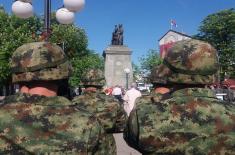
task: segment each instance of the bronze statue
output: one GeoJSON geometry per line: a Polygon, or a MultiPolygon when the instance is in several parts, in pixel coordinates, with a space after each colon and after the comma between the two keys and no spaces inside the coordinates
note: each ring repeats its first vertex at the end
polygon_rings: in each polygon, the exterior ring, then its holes
{"type": "Polygon", "coordinates": [[[124,30],[122,24],[118,24],[120,25],[115,25],[115,28],[113,33],[112,34],[112,39],[111,44],[114,45],[123,45],[123,34],[124,30]]]}

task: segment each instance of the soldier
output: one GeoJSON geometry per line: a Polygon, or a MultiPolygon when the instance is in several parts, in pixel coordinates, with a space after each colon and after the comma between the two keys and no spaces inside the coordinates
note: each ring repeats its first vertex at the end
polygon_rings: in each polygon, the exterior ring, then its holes
{"type": "Polygon", "coordinates": [[[187,40],[178,42],[168,51],[168,55],[165,57],[163,65],[160,66],[157,73],[159,77],[165,79],[165,83],[169,83],[173,84],[173,88],[171,98],[160,102],[147,102],[144,104],[137,104],[135,108],[131,113],[128,122],[128,126],[125,132],[125,139],[128,143],[130,145],[144,154],[203,154],[228,154],[230,155],[235,154],[235,105],[230,104],[217,99],[212,90],[204,88],[205,85],[209,85],[217,81],[218,69],[219,67],[216,50],[209,44],[198,40],[187,40]]]}
{"type": "MultiPolygon", "coordinates": [[[[114,138],[112,134],[115,133],[123,132],[124,128],[126,124],[126,115],[124,110],[117,100],[110,96],[105,95],[105,93],[101,91],[105,83],[105,80],[104,75],[102,71],[98,69],[90,69],[82,79],[82,84],[85,88],[84,94],[73,99],[73,103],[74,103],[78,106],[90,112],[90,113],[94,113],[103,126],[109,140],[109,144],[108,145],[111,153],[111,149],[114,152],[111,154],[116,154],[116,146],[114,138]]],[[[106,143],[103,145],[107,145],[106,143]]]]}
{"type": "Polygon", "coordinates": [[[109,148],[100,148],[100,143],[103,143],[104,137],[104,131],[102,127],[94,116],[73,104],[67,99],[57,95],[57,91],[61,83],[61,79],[67,79],[70,72],[70,66],[62,49],[57,45],[46,42],[37,42],[35,43],[27,43],[18,48],[13,54],[11,64],[13,75],[12,83],[18,83],[20,86],[20,93],[6,97],[0,107],[0,154],[97,154],[109,154],[109,148]],[[107,153],[103,153],[105,149],[107,153]]]}
{"type": "Polygon", "coordinates": [[[102,89],[105,84],[105,80],[104,75],[102,71],[98,69],[90,69],[83,78],[82,80],[82,84],[85,88],[85,90],[84,95],[78,96],[73,99],[73,103],[74,103],[80,107],[81,107],[92,113],[96,113],[95,114],[100,121],[104,128],[107,134],[108,133],[114,133],[123,132],[125,126],[126,120],[126,116],[125,112],[123,108],[119,103],[118,100],[115,99],[111,96],[107,96],[102,90],[102,89]]]}

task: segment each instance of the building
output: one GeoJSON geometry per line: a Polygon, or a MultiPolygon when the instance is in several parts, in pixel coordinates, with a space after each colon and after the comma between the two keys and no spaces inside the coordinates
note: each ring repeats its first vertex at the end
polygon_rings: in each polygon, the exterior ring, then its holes
{"type": "Polygon", "coordinates": [[[167,49],[169,49],[175,42],[183,40],[192,39],[192,37],[187,35],[183,33],[178,32],[174,30],[170,30],[162,36],[159,40],[160,54],[161,58],[164,58],[166,55],[167,49]]]}

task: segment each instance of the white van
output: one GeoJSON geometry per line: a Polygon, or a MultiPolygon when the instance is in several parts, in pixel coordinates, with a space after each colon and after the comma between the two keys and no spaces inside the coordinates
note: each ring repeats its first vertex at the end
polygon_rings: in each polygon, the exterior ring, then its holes
{"type": "Polygon", "coordinates": [[[145,91],[150,92],[150,88],[147,84],[143,83],[137,83],[137,87],[139,91],[145,91]]]}

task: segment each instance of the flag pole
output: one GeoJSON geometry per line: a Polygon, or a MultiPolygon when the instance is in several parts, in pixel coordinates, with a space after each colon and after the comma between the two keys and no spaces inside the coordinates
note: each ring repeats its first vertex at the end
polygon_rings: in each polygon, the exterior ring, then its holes
{"type": "Polygon", "coordinates": [[[170,30],[172,30],[173,29],[172,18],[170,21],[170,30]]]}

